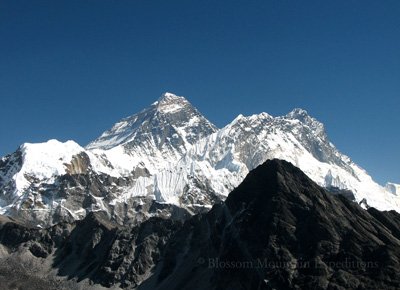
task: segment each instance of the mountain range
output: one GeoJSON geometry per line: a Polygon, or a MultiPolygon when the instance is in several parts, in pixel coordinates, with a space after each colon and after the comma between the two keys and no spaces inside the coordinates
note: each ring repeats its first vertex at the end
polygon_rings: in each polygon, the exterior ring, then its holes
{"type": "Polygon", "coordinates": [[[109,219],[104,211],[91,212],[82,220],[58,223],[46,229],[32,228],[5,217],[0,219],[0,284],[3,289],[49,290],[58,289],[161,289],[226,289],[239,290],[243,289],[288,290],[296,289],[353,290],[400,289],[400,215],[394,211],[379,211],[374,208],[365,209],[341,194],[332,194],[314,182],[298,168],[286,161],[276,159],[267,161],[250,172],[241,184],[232,191],[224,202],[217,203],[206,213],[197,214],[182,221],[167,218],[151,217],[136,225],[119,225],[109,219]]]}
{"type": "Polygon", "coordinates": [[[367,172],[338,150],[329,140],[323,124],[311,116],[304,109],[295,109],[284,116],[274,117],[266,113],[249,116],[240,115],[229,124],[219,129],[209,121],[183,97],[165,92],[158,100],[142,111],[121,120],[84,148],[73,141],[61,142],[54,140],[35,144],[23,143],[15,152],[0,159],[0,213],[29,226],[48,227],[61,222],[72,222],[83,219],[90,213],[98,212],[104,214],[112,221],[122,225],[131,224],[136,225],[153,217],[168,218],[179,221],[197,213],[207,212],[213,205],[226,199],[229,193],[241,183],[249,172],[267,160],[276,158],[288,161],[298,167],[315,182],[333,193],[345,193],[351,199],[366,208],[373,207],[379,210],[394,210],[400,212],[399,185],[388,183],[385,188],[376,183],[367,172]]]}

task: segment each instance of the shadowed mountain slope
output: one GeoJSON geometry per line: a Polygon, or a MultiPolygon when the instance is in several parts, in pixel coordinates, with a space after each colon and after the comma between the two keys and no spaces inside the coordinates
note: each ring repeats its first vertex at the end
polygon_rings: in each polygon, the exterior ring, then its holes
{"type": "Polygon", "coordinates": [[[197,216],[186,222],[183,228],[171,239],[163,260],[157,267],[156,275],[142,285],[144,289],[156,288],[161,289],[400,289],[400,272],[399,268],[400,256],[400,216],[395,212],[380,212],[373,208],[366,211],[357,204],[340,195],[332,195],[316,184],[299,169],[286,161],[271,160],[251,171],[239,187],[230,193],[225,203],[214,207],[208,214],[197,216]]]}
{"type": "Polygon", "coordinates": [[[71,223],[61,223],[47,229],[28,228],[6,218],[2,219],[0,228],[1,260],[6,261],[0,269],[0,279],[6,279],[18,261],[49,265],[33,273],[24,268],[17,268],[23,275],[38,285],[38,279],[46,273],[57,272],[53,278],[58,289],[85,289],[87,280],[94,287],[114,287],[128,289],[316,289],[400,289],[400,215],[395,212],[380,212],[373,208],[365,210],[342,195],[330,193],[316,184],[299,169],[286,161],[274,159],[266,162],[250,172],[243,182],[231,192],[225,202],[215,205],[208,213],[195,215],[183,223],[169,219],[151,218],[136,226],[122,227],[109,221],[108,217],[99,213],[91,213],[83,220],[71,223]]]}

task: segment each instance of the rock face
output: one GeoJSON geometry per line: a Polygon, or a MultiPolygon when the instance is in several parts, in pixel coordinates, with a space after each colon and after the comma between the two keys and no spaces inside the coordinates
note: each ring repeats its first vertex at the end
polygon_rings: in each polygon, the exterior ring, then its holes
{"type": "MultiPolygon", "coordinates": [[[[243,182],[231,192],[225,202],[217,204],[207,213],[195,215],[183,223],[169,219],[152,217],[138,225],[123,227],[111,222],[107,216],[100,213],[91,213],[80,221],[59,224],[47,229],[31,229],[5,218],[1,219],[0,240],[2,261],[7,260],[8,264],[1,263],[0,278],[8,274],[13,261],[35,260],[49,266],[40,273],[55,271],[53,279],[60,289],[82,289],[99,286],[129,289],[358,289],[400,289],[400,215],[395,212],[380,212],[373,208],[365,210],[341,194],[331,194],[316,184],[298,168],[283,160],[270,160],[250,172],[243,182]]],[[[37,281],[39,275],[18,269],[28,278],[37,281]]]]}
{"type": "Polygon", "coordinates": [[[90,212],[103,212],[120,225],[139,222],[154,216],[159,216],[158,211],[149,212],[145,211],[155,207],[162,208],[161,215],[180,216],[184,213],[194,214],[207,211],[216,203],[224,200],[230,191],[239,185],[250,171],[269,159],[277,158],[287,160],[302,169],[313,181],[324,187],[350,191],[355,201],[383,210],[400,210],[400,198],[395,185],[388,185],[386,189],[376,184],[366,172],[337,150],[327,137],[323,124],[301,109],[296,109],[284,116],[273,117],[266,113],[246,117],[241,115],[223,128],[218,129],[184,98],[166,92],[161,98],[144,110],[117,123],[84,148],[72,141],[63,143],[56,140],[35,144],[24,144],[15,152],[0,159],[0,213],[12,217],[32,226],[49,227],[61,221],[71,222],[82,219],[90,212]]]}
{"type": "Polygon", "coordinates": [[[249,174],[240,186],[230,193],[224,204],[214,206],[208,214],[196,216],[186,222],[170,241],[165,253],[163,261],[157,265],[154,276],[142,284],[140,289],[400,289],[400,273],[399,269],[400,255],[400,215],[394,212],[380,212],[375,209],[364,210],[341,195],[334,196],[313,182],[299,169],[284,161],[272,160],[258,167],[249,174]]]}
{"type": "Polygon", "coordinates": [[[9,220],[3,220],[0,231],[0,242],[3,250],[0,254],[0,280],[3,289],[13,289],[13,285],[21,285],[20,277],[13,277],[12,273],[16,270],[28,280],[36,283],[27,289],[85,289],[89,287],[80,281],[86,280],[100,287],[112,287],[116,285],[123,288],[134,288],[145,279],[152,275],[150,271],[159,260],[162,252],[170,236],[180,227],[181,223],[170,219],[150,218],[138,226],[121,228],[110,222],[108,218],[99,213],[90,213],[83,220],[71,223],[61,223],[47,229],[28,228],[9,220]],[[19,265],[30,264],[36,268],[30,269],[19,265]],[[42,279],[48,275],[50,279],[42,279]]]}

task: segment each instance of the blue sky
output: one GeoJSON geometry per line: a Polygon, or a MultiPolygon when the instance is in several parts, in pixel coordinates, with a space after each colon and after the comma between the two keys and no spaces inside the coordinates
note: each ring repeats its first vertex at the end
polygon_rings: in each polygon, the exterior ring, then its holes
{"type": "Polygon", "coordinates": [[[38,1],[0,0],[0,156],[11,153],[23,142],[39,142],[54,138],[61,140],[74,139],[83,146],[121,118],[135,113],[156,100],[163,92],[168,91],[185,96],[209,119],[220,127],[230,122],[240,113],[247,115],[264,111],[274,115],[285,114],[295,107],[302,107],[325,124],[329,137],[337,147],[365,169],[381,184],[388,180],[400,183],[400,136],[398,127],[400,122],[400,1],[297,1],[293,0],[257,1],[192,1],[58,0],[38,1]]]}

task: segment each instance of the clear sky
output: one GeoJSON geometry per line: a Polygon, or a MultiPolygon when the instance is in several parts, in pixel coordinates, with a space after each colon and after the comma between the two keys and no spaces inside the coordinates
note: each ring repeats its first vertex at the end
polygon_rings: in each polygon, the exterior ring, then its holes
{"type": "Polygon", "coordinates": [[[279,0],[270,1],[146,0],[53,0],[43,1],[0,0],[0,156],[11,153],[23,142],[39,142],[54,138],[65,141],[71,138],[84,146],[121,118],[137,112],[156,100],[163,92],[168,91],[185,96],[211,121],[221,128],[241,113],[247,115],[264,111],[276,116],[285,114],[295,107],[302,107],[325,124],[329,137],[338,148],[367,170],[378,182],[383,183],[388,180],[400,183],[400,133],[400,1],[336,0],[317,1],[279,0]]]}

